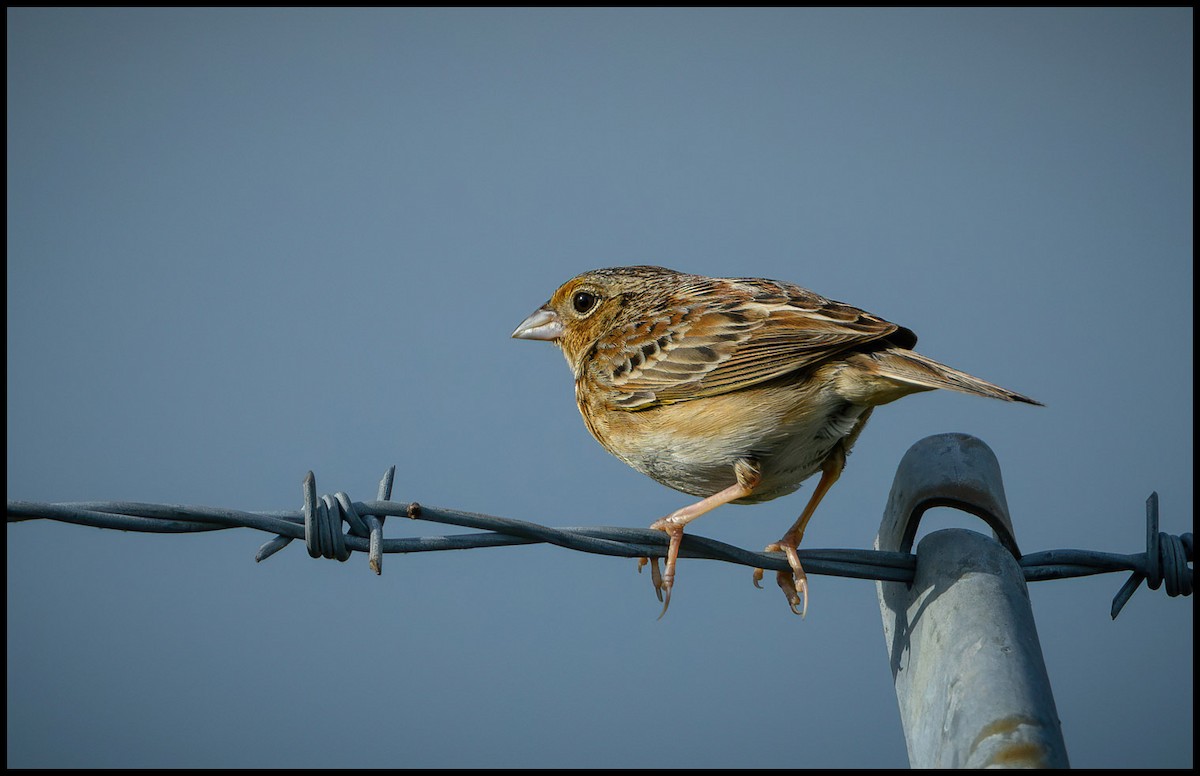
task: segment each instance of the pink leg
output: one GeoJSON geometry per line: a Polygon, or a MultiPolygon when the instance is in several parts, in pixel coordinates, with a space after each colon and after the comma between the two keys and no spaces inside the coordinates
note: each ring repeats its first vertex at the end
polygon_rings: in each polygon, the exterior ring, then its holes
{"type": "MultiPolygon", "coordinates": [[[[649,528],[664,531],[670,538],[664,571],[660,575],[657,558],[650,558],[652,580],[658,597],[664,604],[659,619],[665,614],[669,605],[677,561],[685,526],[693,520],[718,507],[748,496],[761,479],[761,473],[756,463],[747,459],[737,461],[735,467],[736,483],[694,504],[684,507],[653,523],[649,528]]],[[[639,572],[648,560],[642,557],[639,561],[639,572]]]]}
{"type": "MultiPolygon", "coordinates": [[[[806,613],[808,596],[807,577],[798,558],[797,549],[803,537],[807,523],[826,494],[838,479],[845,465],[845,451],[839,444],[822,465],[822,476],[802,514],[781,539],[765,548],[766,552],[783,551],[791,568],[791,572],[777,572],[777,583],[784,593],[793,612],[803,617],[806,613]]],[[[764,573],[764,569],[756,568],[753,574],[754,585],[758,587],[764,573]]]]}

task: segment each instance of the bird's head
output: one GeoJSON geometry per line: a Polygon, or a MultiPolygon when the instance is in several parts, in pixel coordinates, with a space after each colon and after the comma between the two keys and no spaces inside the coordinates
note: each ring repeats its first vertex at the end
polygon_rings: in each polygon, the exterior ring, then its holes
{"type": "Polygon", "coordinates": [[[606,334],[618,326],[636,321],[643,316],[639,312],[663,285],[663,280],[679,276],[679,272],[659,267],[635,266],[593,270],[576,276],[559,287],[549,301],[526,318],[512,334],[512,338],[551,341],[560,347],[572,367],[577,373],[582,359],[606,334]]]}

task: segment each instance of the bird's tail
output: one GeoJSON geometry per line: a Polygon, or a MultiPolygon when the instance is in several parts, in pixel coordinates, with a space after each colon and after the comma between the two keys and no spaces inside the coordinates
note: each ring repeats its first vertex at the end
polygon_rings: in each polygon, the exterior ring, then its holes
{"type": "Polygon", "coordinates": [[[902,384],[916,390],[946,389],[1013,402],[1020,402],[1041,406],[1042,403],[1016,392],[998,386],[940,363],[910,350],[898,348],[891,348],[860,355],[871,359],[872,370],[876,375],[902,384]]]}

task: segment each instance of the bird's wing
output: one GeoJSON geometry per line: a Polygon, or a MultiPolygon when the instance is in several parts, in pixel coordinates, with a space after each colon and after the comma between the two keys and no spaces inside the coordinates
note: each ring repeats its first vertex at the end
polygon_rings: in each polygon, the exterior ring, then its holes
{"type": "Polygon", "coordinates": [[[739,390],[818,363],[839,352],[898,333],[905,347],[915,342],[915,337],[906,329],[848,305],[829,300],[796,285],[762,279],[715,279],[698,277],[650,314],[619,327],[597,344],[594,353],[595,376],[612,389],[616,408],[635,410],[739,390]]]}

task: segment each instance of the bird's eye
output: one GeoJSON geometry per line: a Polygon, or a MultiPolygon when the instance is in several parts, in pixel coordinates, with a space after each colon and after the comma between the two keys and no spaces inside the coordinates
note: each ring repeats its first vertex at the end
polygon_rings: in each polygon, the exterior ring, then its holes
{"type": "Polygon", "coordinates": [[[591,311],[595,306],[598,301],[598,297],[594,294],[586,291],[578,291],[572,298],[572,304],[575,311],[580,314],[585,314],[591,311]]]}

